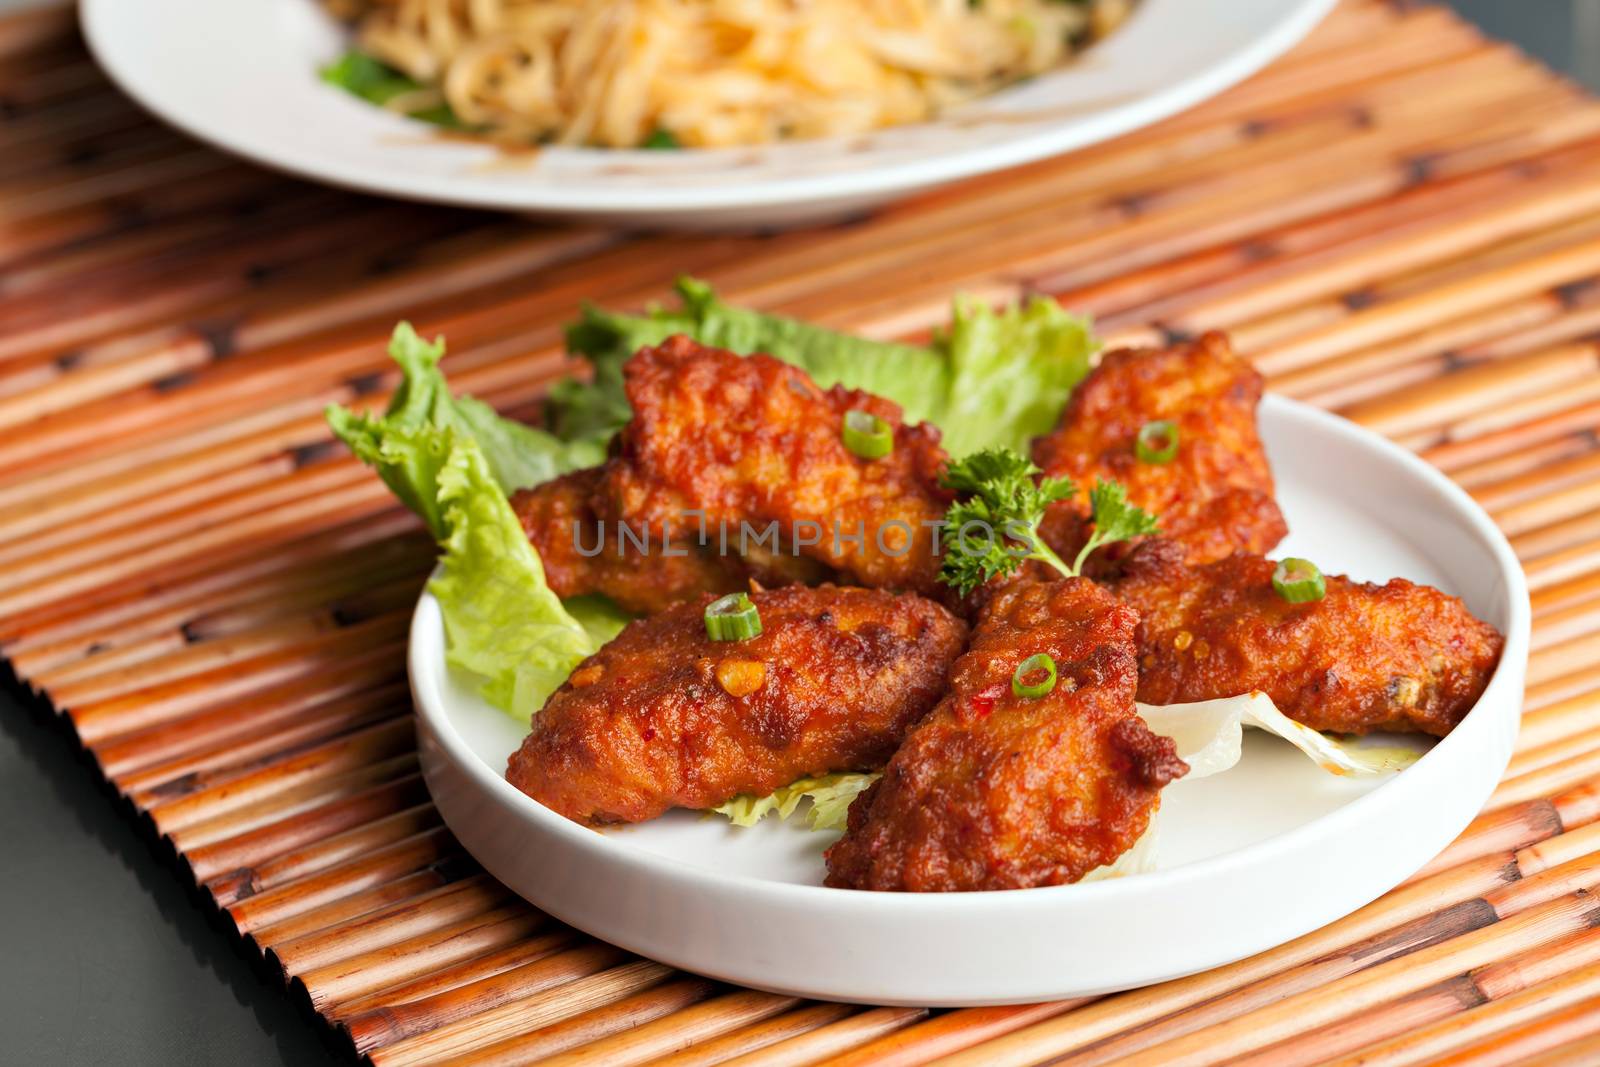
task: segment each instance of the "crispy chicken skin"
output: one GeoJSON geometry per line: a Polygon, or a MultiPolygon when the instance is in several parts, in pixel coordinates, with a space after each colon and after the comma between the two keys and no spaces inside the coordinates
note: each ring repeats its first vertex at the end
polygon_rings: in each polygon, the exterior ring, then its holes
{"type": "Polygon", "coordinates": [[[722,556],[704,549],[675,528],[671,544],[663,545],[659,538],[649,541],[648,552],[639,551],[643,540],[631,541],[621,536],[614,521],[601,521],[593,506],[593,498],[605,476],[607,466],[577,471],[514,495],[511,503],[527,536],[540,554],[549,587],[561,598],[598,593],[609,597],[625,610],[646,615],[702,593],[725,593],[745,588],[749,571],[735,555],[722,556]]]}
{"type": "Polygon", "coordinates": [[[990,600],[977,623],[969,650],[954,664],[950,695],[909,734],[879,781],[851,804],[846,835],[827,852],[828,886],[894,891],[961,891],[1011,889],[1073,882],[1124,853],[1146,829],[1164,785],[1188,771],[1170,739],[1153,734],[1136,713],[1135,613],[1085,578],[1053,582],[1013,581],[990,600]],[[1013,694],[1012,674],[1026,658],[1041,651],[1054,657],[1059,679],[1051,693],[1033,700],[1013,694]]]}
{"type": "Polygon", "coordinates": [[[1384,730],[1446,735],[1478,700],[1499,660],[1503,638],[1494,628],[1472,616],[1459,599],[1400,578],[1381,586],[1328,575],[1323,600],[1293,605],[1272,588],[1273,561],[1243,553],[1196,569],[1184,565],[1179,546],[1152,540],[1130,554],[1112,588],[1141,614],[1139,700],[1155,704],[1190,702],[1262,691],[1288,716],[1319,730],[1350,733],[1384,730]]]}
{"type": "Polygon", "coordinates": [[[922,718],[943,694],[950,665],[965,645],[966,626],[937,604],[913,595],[858,588],[794,586],[754,593],[764,633],[743,641],[711,641],[702,616],[709,595],[680,603],[657,615],[631,623],[617,638],[583,662],[534,718],[532,730],[508,765],[507,780],[535,799],[574,821],[590,825],[648,820],[674,807],[710,809],[740,794],[763,795],[807,775],[876,768],[889,758],[910,726],[922,718]]]}
{"type": "MultiPolygon", "coordinates": [[[[1211,562],[1237,551],[1267,553],[1288,531],[1274,498],[1274,483],[1256,427],[1256,409],[1263,391],[1262,378],[1247,361],[1233,353],[1224,334],[1209,333],[1194,342],[1163,349],[1110,351],[1074,392],[1058,429],[1034,442],[1034,462],[1049,476],[1071,476],[1085,492],[1052,506],[1040,530],[1045,542],[1070,561],[1089,535],[1086,491],[1097,478],[1122,482],[1131,502],[1157,515],[1164,536],[1184,546],[1189,563],[1211,562]],[[1142,463],[1136,455],[1136,439],[1143,425],[1164,419],[1178,426],[1178,454],[1168,463],[1142,463]]],[[[1126,553],[1127,545],[1101,551],[1109,562],[1126,553]]]]}
{"type": "Polygon", "coordinates": [[[822,390],[800,370],[765,355],[742,357],[676,336],[657,347],[643,349],[624,365],[627,395],[635,415],[621,433],[618,462],[604,483],[602,511],[649,522],[653,529],[699,521],[683,517],[687,510],[701,511],[714,539],[725,522],[732,541],[738,541],[743,522],[752,528],[745,548],[772,523],[784,540],[783,552],[817,561],[857,585],[940,595],[935,536],[951,498],[937,483],[946,460],[937,429],[927,424],[905,425],[898,405],[867,393],[838,387],[822,390]],[[863,459],[846,448],[842,435],[843,416],[856,408],[880,417],[894,430],[893,451],[879,459],[863,459]]]}

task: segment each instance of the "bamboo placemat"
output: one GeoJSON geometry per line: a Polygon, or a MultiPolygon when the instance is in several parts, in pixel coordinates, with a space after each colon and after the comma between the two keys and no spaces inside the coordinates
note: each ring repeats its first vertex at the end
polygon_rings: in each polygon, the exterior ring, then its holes
{"type": "Polygon", "coordinates": [[[1172,121],[1092,150],[930,194],[851,225],[780,236],[699,238],[634,236],[360,198],[286,180],[209,151],[148,120],[97,74],[60,13],[0,22],[0,642],[19,679],[59,711],[108,778],[255,951],[373,1063],[798,1064],[960,1064],[1475,1063],[1600,1062],[1600,649],[1600,104],[1439,8],[1351,0],[1292,55],[1238,89],[1172,121]],[[629,956],[550,921],[475,868],[441,825],[418,777],[403,664],[404,631],[431,549],[374,476],[330,443],[319,412],[327,402],[379,406],[394,383],[381,343],[398,316],[449,336],[453,383],[521,413],[566,365],[558,331],[582,298],[638,306],[686,270],[715,281],[727,298],[878,336],[913,335],[942,320],[956,289],[996,299],[1043,291],[1096,316],[1113,340],[1140,340],[1226,327],[1281,392],[1330,407],[1415,449],[1474,493],[1513,539],[1534,588],[1535,632],[1523,731],[1508,776],[1469,831],[1407,884],[1344,920],[1258,957],[1186,979],[1094,1001],[946,1012],[821,1004],[728,987],[629,956]]]}

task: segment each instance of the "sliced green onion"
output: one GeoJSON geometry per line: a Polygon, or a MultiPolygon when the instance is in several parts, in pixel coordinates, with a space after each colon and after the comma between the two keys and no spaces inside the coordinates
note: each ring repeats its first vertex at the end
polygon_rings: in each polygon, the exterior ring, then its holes
{"type": "Polygon", "coordinates": [[[1053,690],[1057,681],[1056,665],[1052,657],[1044,652],[1029,657],[1017,667],[1012,680],[1012,688],[1015,695],[1026,698],[1040,698],[1053,690]],[[1042,676],[1036,682],[1027,680],[1038,676],[1042,676]]]}
{"type": "Polygon", "coordinates": [[[1326,591],[1324,577],[1317,566],[1307,560],[1296,558],[1286,558],[1277,564],[1272,579],[1273,587],[1284,600],[1290,603],[1306,603],[1322,600],[1326,591]]]}
{"type": "Polygon", "coordinates": [[[759,636],[762,632],[762,625],[758,610],[746,593],[735,593],[719,598],[707,606],[704,613],[704,620],[708,637],[714,641],[737,641],[759,636]]]}
{"type": "Polygon", "coordinates": [[[894,445],[894,431],[887,421],[864,410],[856,409],[847,412],[844,417],[842,435],[845,446],[854,454],[865,459],[878,459],[891,453],[894,445]]]}
{"type": "Polygon", "coordinates": [[[1153,464],[1165,464],[1174,459],[1179,448],[1179,431],[1175,423],[1167,420],[1159,420],[1146,423],[1140,430],[1136,439],[1136,455],[1141,462],[1153,464]]]}

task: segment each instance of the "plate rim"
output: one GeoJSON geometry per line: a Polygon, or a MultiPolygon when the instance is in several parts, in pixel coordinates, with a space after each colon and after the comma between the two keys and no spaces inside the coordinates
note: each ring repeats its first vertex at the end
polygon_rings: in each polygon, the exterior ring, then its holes
{"type": "Polygon", "coordinates": [[[863,169],[710,187],[685,186],[651,189],[594,187],[557,178],[525,185],[479,183],[462,176],[405,175],[379,165],[346,165],[266,151],[247,135],[248,122],[219,128],[164,105],[145,83],[140,69],[122,64],[124,54],[112,38],[110,11],[126,8],[126,0],[79,0],[81,31],[96,62],[122,90],[150,113],[200,141],[260,165],[311,180],[368,193],[461,206],[567,214],[602,213],[615,218],[641,218],[676,211],[711,215],[763,208],[879,200],[1044,159],[1113,138],[1158,122],[1220,93],[1252,75],[1298,43],[1328,14],[1338,0],[1295,0],[1268,32],[1259,35],[1220,61],[1152,94],[1068,120],[1040,131],[978,147],[957,147],[863,169]]]}
{"type": "MultiPolygon", "coordinates": [[[[1185,883],[1207,883],[1256,864],[1274,862],[1271,853],[1292,847],[1292,841],[1314,828],[1337,834],[1343,824],[1360,821],[1367,808],[1384,801],[1406,782],[1419,782],[1418,770],[1439,767],[1473,738],[1505,726],[1477,711],[1502,703],[1520,725],[1521,695],[1506,692],[1523,684],[1531,636],[1531,608],[1524,570],[1504,535],[1473,497],[1431,464],[1379,434],[1311,405],[1269,392],[1262,403],[1373,447],[1445,496],[1494,558],[1506,587],[1509,614],[1501,660],[1488,686],[1461,723],[1412,766],[1328,813],[1273,836],[1218,855],[1125,878],[1017,890],[985,890],[954,893],[878,893],[772,880],[738,872],[717,872],[667,854],[624,846],[607,834],[571,822],[527,796],[494,771],[469,747],[441,707],[432,706],[433,688],[418,681],[448,670],[441,655],[435,663],[424,657],[422,630],[436,619],[439,608],[426,588],[419,598],[408,634],[408,673],[418,716],[451,761],[497,800],[527,811],[540,830],[552,832],[603,862],[623,862],[645,878],[665,878],[685,887],[758,894],[775,902],[841,907],[864,917],[891,911],[902,918],[910,908],[932,917],[1007,901],[1009,906],[1049,909],[1067,899],[1079,902],[1181,891],[1185,883]]],[[[1503,766],[1483,796],[1491,794],[1504,772],[1503,766]]]]}

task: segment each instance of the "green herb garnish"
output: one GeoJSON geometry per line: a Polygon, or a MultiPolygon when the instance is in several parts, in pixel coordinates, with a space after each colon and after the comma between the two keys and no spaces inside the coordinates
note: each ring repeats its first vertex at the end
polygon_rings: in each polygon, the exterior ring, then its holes
{"type": "Polygon", "coordinates": [[[704,610],[703,617],[708,637],[713,641],[741,641],[761,635],[763,629],[758,609],[746,593],[736,593],[724,596],[710,603],[704,610]]]}
{"type": "Polygon", "coordinates": [[[946,515],[947,546],[941,570],[941,579],[964,595],[995,576],[1012,573],[1028,558],[1045,562],[1067,575],[1075,573],[1038,537],[1037,527],[1049,504],[1075,496],[1077,488],[1070,478],[1046,478],[1036,482],[1034,477],[1041,473],[1031,462],[1008,448],[982,450],[948,466],[940,483],[966,497],[953,504],[946,515]]]}
{"type": "Polygon", "coordinates": [[[1176,457],[1179,445],[1179,432],[1175,423],[1167,420],[1147,422],[1140,430],[1136,438],[1135,450],[1137,458],[1143,463],[1154,464],[1166,464],[1176,457]]]}
{"type": "Polygon", "coordinates": [[[1285,602],[1297,604],[1320,601],[1326,594],[1325,579],[1319,568],[1308,560],[1297,558],[1285,558],[1278,563],[1272,577],[1273,587],[1285,602]]]}
{"type": "Polygon", "coordinates": [[[1016,668],[1012,680],[1012,690],[1017,697],[1036,699],[1046,695],[1055,688],[1057,680],[1057,671],[1054,659],[1048,653],[1039,653],[1028,657],[1016,668]]]}
{"type": "Polygon", "coordinates": [[[842,440],[848,450],[856,456],[869,460],[881,458],[890,454],[894,445],[894,430],[887,421],[865,410],[853,409],[845,414],[842,427],[842,440]]]}
{"type": "MultiPolygon", "coordinates": [[[[319,72],[323,81],[378,106],[387,107],[395,100],[409,94],[418,93],[431,88],[370,55],[358,50],[350,50],[319,72]]],[[[451,129],[463,129],[463,125],[447,104],[435,103],[427,106],[403,111],[408,117],[451,129]]]]}
{"type": "Polygon", "coordinates": [[[1074,561],[1071,574],[1080,574],[1083,565],[1091,553],[1102,546],[1160,532],[1156,516],[1132,504],[1127,499],[1126,490],[1119,482],[1098,480],[1090,493],[1091,509],[1095,531],[1083,547],[1074,561]]]}
{"type": "Polygon", "coordinates": [[[950,465],[940,482],[963,496],[948,510],[945,521],[948,544],[941,570],[941,579],[964,595],[995,576],[1013,573],[1028,559],[1046,563],[1068,578],[1078,576],[1086,559],[1097,547],[1157,532],[1156,517],[1129,503],[1121,484],[1098,480],[1089,495],[1095,531],[1070,567],[1039,537],[1038,526],[1050,504],[1076,496],[1079,487],[1069,478],[1035,478],[1042,473],[1033,463],[1008,448],[982,450],[950,465]]]}
{"type": "Polygon", "coordinates": [[[657,127],[642,141],[640,147],[644,149],[655,150],[673,150],[680,149],[684,146],[673,133],[666,129],[657,127]]]}

